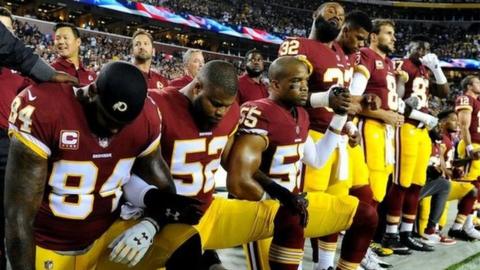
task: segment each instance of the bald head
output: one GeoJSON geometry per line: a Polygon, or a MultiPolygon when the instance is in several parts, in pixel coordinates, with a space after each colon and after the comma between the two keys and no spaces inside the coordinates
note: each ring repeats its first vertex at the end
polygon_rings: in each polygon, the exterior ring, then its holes
{"type": "Polygon", "coordinates": [[[270,98],[280,102],[288,106],[301,106],[305,105],[308,95],[308,81],[312,68],[306,57],[302,55],[296,56],[285,56],[278,58],[271,64],[268,72],[270,80],[270,98]]]}
{"type": "Polygon", "coordinates": [[[232,95],[236,95],[238,88],[238,81],[236,72],[235,68],[232,64],[225,61],[215,60],[210,61],[202,67],[197,75],[198,80],[204,84],[205,84],[205,88],[216,89],[222,89],[227,94],[232,95]]]}
{"type": "Polygon", "coordinates": [[[280,57],[273,61],[269,68],[268,72],[268,76],[270,80],[279,80],[286,77],[290,74],[292,70],[296,69],[299,66],[304,66],[307,70],[309,75],[311,72],[311,64],[307,61],[305,56],[299,55],[301,56],[286,56],[280,57]]]}

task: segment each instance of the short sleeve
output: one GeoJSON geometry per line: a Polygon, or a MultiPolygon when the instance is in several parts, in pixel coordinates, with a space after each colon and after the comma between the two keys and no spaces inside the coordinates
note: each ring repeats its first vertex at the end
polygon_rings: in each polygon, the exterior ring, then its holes
{"type": "Polygon", "coordinates": [[[308,55],[308,48],[305,43],[301,40],[296,38],[288,38],[281,44],[278,52],[278,56],[287,56],[304,55],[308,55]]]}
{"type": "Polygon", "coordinates": [[[361,50],[359,54],[356,55],[357,59],[356,61],[355,72],[359,72],[363,74],[366,78],[370,78],[370,74],[374,71],[374,59],[370,56],[366,50],[361,50]]]}
{"type": "Polygon", "coordinates": [[[47,91],[52,91],[48,86],[54,84],[42,84],[38,86],[31,86],[23,90],[13,101],[11,105],[11,112],[9,116],[9,135],[16,138],[40,156],[46,159],[50,156],[55,145],[55,123],[57,123],[55,106],[49,104],[54,98],[41,93],[47,91]]]}
{"type": "Polygon", "coordinates": [[[137,156],[140,157],[146,156],[153,152],[159,147],[161,135],[161,131],[162,117],[160,111],[151,99],[152,98],[147,98],[145,102],[143,114],[144,114],[146,126],[147,133],[146,134],[146,146],[142,152],[137,156]]]}
{"type": "Polygon", "coordinates": [[[473,107],[472,101],[469,97],[465,95],[461,95],[456,98],[455,105],[455,111],[466,110],[472,111],[473,109],[472,105],[473,107]]]}
{"type": "Polygon", "coordinates": [[[239,134],[254,134],[266,137],[269,135],[268,129],[269,127],[269,122],[267,118],[261,108],[256,104],[247,102],[241,106],[240,113],[240,119],[238,131],[239,134]]]}

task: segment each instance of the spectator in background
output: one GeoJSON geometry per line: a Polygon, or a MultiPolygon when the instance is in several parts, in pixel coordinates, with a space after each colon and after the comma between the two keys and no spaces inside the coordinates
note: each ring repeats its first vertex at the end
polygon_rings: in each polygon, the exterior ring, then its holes
{"type": "Polygon", "coordinates": [[[169,86],[181,88],[185,86],[191,82],[201,68],[205,63],[202,51],[194,49],[190,49],[186,51],[183,57],[184,71],[185,75],[179,78],[170,81],[169,86]]]}
{"type": "Polygon", "coordinates": [[[80,50],[81,40],[79,31],[73,24],[65,23],[57,23],[54,28],[55,35],[54,44],[58,56],[52,65],[55,69],[67,72],[69,74],[78,78],[81,85],[91,84],[95,80],[96,76],[95,72],[89,70],[84,67],[80,58],[80,50]]]}
{"type": "Polygon", "coordinates": [[[139,29],[135,32],[132,37],[132,43],[133,59],[134,65],[138,67],[141,70],[147,81],[148,87],[150,89],[154,89],[158,91],[164,88],[168,83],[166,79],[161,75],[155,71],[151,70],[152,61],[152,57],[155,53],[153,46],[153,37],[149,33],[144,30],[139,29]]]}
{"type": "Polygon", "coordinates": [[[266,85],[262,82],[261,78],[264,71],[264,60],[262,55],[259,50],[254,49],[247,52],[245,58],[246,67],[246,71],[243,75],[239,77],[239,90],[237,95],[237,99],[240,105],[248,101],[255,100],[268,97],[269,93],[266,85]]]}

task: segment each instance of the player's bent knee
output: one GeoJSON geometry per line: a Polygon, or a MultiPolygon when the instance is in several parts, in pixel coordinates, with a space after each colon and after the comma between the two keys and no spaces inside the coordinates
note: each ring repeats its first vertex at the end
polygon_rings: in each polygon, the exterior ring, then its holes
{"type": "Polygon", "coordinates": [[[355,215],[353,220],[352,227],[362,228],[364,230],[375,230],[377,226],[378,222],[378,217],[377,212],[374,207],[364,202],[360,201],[355,215]]]}

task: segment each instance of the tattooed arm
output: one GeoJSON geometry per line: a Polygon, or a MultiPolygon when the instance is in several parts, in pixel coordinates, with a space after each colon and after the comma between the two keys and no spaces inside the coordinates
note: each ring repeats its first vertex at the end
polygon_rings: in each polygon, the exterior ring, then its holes
{"type": "Polygon", "coordinates": [[[40,156],[34,152],[15,137],[11,137],[11,141],[8,160],[6,169],[5,184],[5,191],[6,239],[7,255],[13,269],[31,270],[35,270],[35,243],[33,231],[33,224],[42,199],[46,180],[48,160],[40,156]]]}

